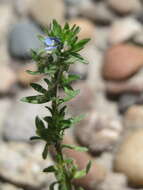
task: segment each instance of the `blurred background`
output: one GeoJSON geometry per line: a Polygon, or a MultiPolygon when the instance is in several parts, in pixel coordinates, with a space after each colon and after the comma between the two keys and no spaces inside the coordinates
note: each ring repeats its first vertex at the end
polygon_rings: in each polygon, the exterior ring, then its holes
{"type": "Polygon", "coordinates": [[[143,0],[0,0],[0,190],[47,190],[50,184],[55,178],[51,175],[46,175],[42,173],[42,169],[47,165],[51,165],[52,161],[50,157],[45,161],[42,160],[41,155],[43,144],[38,142],[32,143],[29,141],[29,137],[35,135],[34,119],[36,115],[42,116],[48,114],[41,106],[28,104],[19,101],[22,97],[34,94],[34,90],[29,87],[30,82],[37,82],[42,83],[40,75],[35,77],[30,75],[25,72],[27,70],[35,70],[36,66],[32,60],[29,51],[32,48],[40,48],[40,43],[37,38],[37,34],[43,34],[42,27],[48,26],[52,19],[56,19],[63,25],[67,20],[70,25],[77,24],[82,28],[78,38],[91,38],[91,41],[81,53],[90,63],[89,65],[76,64],[69,72],[81,75],[81,80],[73,84],[75,88],[79,88],[82,92],[75,99],[68,103],[69,109],[69,115],[76,115],[82,113],[88,113],[87,117],[68,134],[66,140],[70,138],[79,144],[89,148],[89,153],[85,153],[76,157],[77,163],[82,163],[82,165],[89,159],[93,159],[94,163],[89,177],[76,183],[90,190],[143,190],[143,0]]]}

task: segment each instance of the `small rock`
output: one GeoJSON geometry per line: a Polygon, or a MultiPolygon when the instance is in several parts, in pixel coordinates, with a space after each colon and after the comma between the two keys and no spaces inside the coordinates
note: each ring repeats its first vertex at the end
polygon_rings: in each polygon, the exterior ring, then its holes
{"type": "Polygon", "coordinates": [[[108,24],[112,22],[115,18],[114,12],[113,14],[108,8],[107,5],[103,2],[94,3],[90,1],[88,1],[86,2],[81,4],[80,8],[79,9],[80,14],[92,20],[102,24],[108,24]]]}
{"type": "Polygon", "coordinates": [[[98,157],[96,157],[96,162],[101,165],[109,171],[112,171],[113,165],[113,157],[114,159],[113,153],[109,152],[104,152],[98,157]]]}
{"type": "Polygon", "coordinates": [[[127,186],[126,178],[123,174],[109,173],[106,177],[104,181],[100,184],[98,185],[97,189],[100,190],[110,190],[108,189],[113,190],[130,190],[127,186]]]}
{"type": "Polygon", "coordinates": [[[11,4],[0,4],[0,11],[1,15],[0,24],[0,42],[7,38],[7,35],[10,27],[13,21],[13,15],[12,6],[9,5],[11,4]]]}
{"type": "Polygon", "coordinates": [[[125,174],[128,178],[129,182],[137,186],[143,186],[143,164],[142,160],[143,156],[143,129],[140,129],[132,131],[129,135],[125,137],[125,138],[123,142],[120,146],[116,155],[115,158],[114,166],[116,171],[125,174]]]}
{"type": "Polygon", "coordinates": [[[7,114],[8,116],[8,117],[4,124],[3,131],[3,135],[6,140],[17,141],[25,141],[27,142],[31,136],[35,135],[35,121],[34,123],[35,118],[37,115],[42,116],[48,115],[50,113],[43,107],[41,107],[37,104],[33,104],[33,105],[26,103],[20,101],[21,98],[29,96],[36,95],[35,93],[36,93],[33,89],[29,89],[21,92],[17,95],[16,100],[13,100],[13,103],[10,108],[7,114]]]}
{"type": "Polygon", "coordinates": [[[132,39],[135,44],[142,46],[143,44],[143,30],[141,30],[141,31],[135,34],[132,39]]]}
{"type": "Polygon", "coordinates": [[[8,111],[12,103],[11,100],[8,99],[8,98],[4,98],[0,100],[0,105],[2,112],[1,110],[0,117],[0,140],[2,137],[3,127],[4,123],[7,118],[8,111]]]}
{"type": "Polygon", "coordinates": [[[64,19],[65,10],[64,3],[62,0],[35,0],[37,1],[33,1],[32,5],[31,3],[30,13],[35,20],[42,25],[46,25],[50,24],[50,22],[54,19],[55,19],[59,22],[62,23],[64,19]]]}
{"type": "Polygon", "coordinates": [[[107,92],[111,94],[116,94],[114,95],[118,94],[127,93],[132,93],[141,94],[139,93],[143,92],[143,69],[142,69],[133,76],[129,79],[125,81],[108,81],[105,83],[106,89],[107,92]]]}
{"type": "Polygon", "coordinates": [[[116,45],[108,49],[105,54],[104,60],[103,71],[103,75],[105,79],[112,80],[121,80],[129,78],[132,75],[139,71],[140,69],[143,65],[143,49],[140,47],[138,47],[133,45],[123,44],[119,44],[121,45],[116,45]]]}
{"type": "Polygon", "coordinates": [[[126,94],[121,95],[119,99],[118,105],[119,107],[119,111],[123,113],[130,107],[137,103],[138,99],[139,99],[139,95],[138,94],[128,93],[124,93],[126,94]]]}
{"type": "Polygon", "coordinates": [[[31,63],[26,65],[25,65],[19,69],[17,75],[19,83],[24,86],[28,86],[30,83],[35,82],[40,80],[42,76],[40,75],[31,75],[26,72],[28,70],[32,71],[36,71],[36,67],[35,63],[31,63]]]}
{"type": "Polygon", "coordinates": [[[24,190],[22,188],[18,188],[18,187],[11,185],[13,184],[4,183],[0,183],[0,190],[24,190]]]}
{"type": "Polygon", "coordinates": [[[78,89],[80,89],[80,93],[75,98],[68,102],[69,111],[74,115],[75,115],[79,114],[84,113],[91,109],[93,105],[94,94],[93,90],[89,85],[84,82],[80,82],[75,84],[74,83],[73,88],[77,90],[78,89]]]}
{"type": "MultiPolygon", "coordinates": [[[[74,183],[79,186],[80,186],[89,190],[94,190],[97,184],[102,182],[105,178],[106,174],[106,169],[99,164],[95,162],[97,161],[95,160],[94,160],[88,174],[84,177],[77,180],[74,180],[74,183]]],[[[64,153],[66,157],[70,157],[74,159],[75,161],[75,162],[79,168],[80,169],[85,169],[87,164],[88,164],[89,160],[93,160],[93,159],[89,154],[85,152],[81,152],[69,149],[66,149],[65,148],[64,153]]],[[[68,144],[72,144],[76,145],[76,143],[69,137],[64,140],[64,143],[68,144]]]]}
{"type": "Polygon", "coordinates": [[[137,12],[141,10],[141,6],[142,6],[140,1],[138,0],[126,0],[126,4],[124,0],[119,0],[121,1],[115,0],[107,0],[108,5],[114,10],[118,13],[121,14],[125,14],[137,12]]]}
{"type": "Polygon", "coordinates": [[[0,93],[6,93],[10,92],[12,86],[16,83],[17,79],[16,74],[11,68],[7,66],[1,65],[0,74],[0,84],[1,82],[0,89],[0,93]]]}
{"type": "Polygon", "coordinates": [[[73,26],[75,24],[81,28],[81,30],[78,36],[79,36],[79,39],[90,38],[92,38],[94,34],[95,28],[94,24],[89,20],[82,18],[75,18],[77,19],[73,19],[69,21],[69,25],[73,26]]]}
{"type": "Polygon", "coordinates": [[[40,189],[43,185],[48,187],[51,182],[53,182],[54,178],[52,174],[48,174],[48,178],[46,174],[42,173],[42,170],[53,163],[49,157],[46,161],[43,161],[41,157],[41,153],[43,148],[43,144],[37,144],[32,146],[28,144],[24,143],[2,143],[1,141],[0,146],[1,153],[0,156],[0,175],[6,181],[10,181],[11,183],[24,189],[40,189]]]}
{"type": "Polygon", "coordinates": [[[109,117],[110,116],[105,115],[96,113],[98,112],[92,111],[87,118],[80,122],[80,123],[75,129],[75,134],[80,143],[84,145],[85,146],[89,147],[89,150],[94,153],[99,152],[103,152],[103,151],[112,149],[118,141],[122,130],[122,126],[119,120],[114,119],[109,117]],[[82,134],[81,132],[82,130],[82,134]]]}
{"type": "Polygon", "coordinates": [[[9,34],[9,50],[12,56],[15,57],[24,59],[28,59],[31,58],[30,51],[32,49],[36,49],[41,47],[41,43],[39,39],[38,41],[37,35],[42,33],[40,29],[32,22],[27,20],[24,20],[19,23],[14,25],[10,33],[9,34]]]}
{"type": "Polygon", "coordinates": [[[139,105],[133,105],[135,106],[131,106],[126,112],[124,116],[123,123],[125,127],[126,128],[130,130],[138,128],[143,128],[143,106],[139,105]]]}
{"type": "Polygon", "coordinates": [[[141,25],[138,21],[132,18],[128,17],[126,18],[124,18],[116,21],[112,24],[109,35],[109,43],[112,44],[117,44],[125,41],[129,39],[134,35],[141,31],[142,26],[141,25]]]}
{"type": "Polygon", "coordinates": [[[98,49],[102,51],[105,51],[109,45],[108,42],[108,38],[110,30],[110,28],[105,26],[103,27],[99,26],[101,27],[96,27],[95,35],[94,39],[95,37],[95,45],[97,48],[98,49]]]}
{"type": "Polygon", "coordinates": [[[28,15],[30,6],[33,1],[34,0],[22,0],[24,1],[19,0],[15,0],[14,3],[14,7],[19,16],[23,16],[23,17],[28,15]]]}

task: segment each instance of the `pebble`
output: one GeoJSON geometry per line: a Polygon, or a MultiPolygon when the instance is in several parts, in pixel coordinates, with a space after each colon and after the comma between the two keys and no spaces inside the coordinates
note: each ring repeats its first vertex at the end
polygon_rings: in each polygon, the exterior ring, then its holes
{"type": "Polygon", "coordinates": [[[80,89],[80,93],[73,99],[67,103],[69,108],[69,111],[74,115],[75,115],[87,112],[88,111],[92,108],[93,104],[94,94],[93,88],[88,85],[87,83],[83,82],[77,82],[79,83],[75,83],[73,86],[74,89],[80,89]]]}
{"type": "Polygon", "coordinates": [[[142,46],[143,44],[143,30],[141,30],[141,31],[135,34],[132,39],[133,43],[138,44],[136,45],[142,46]]]}
{"type": "Polygon", "coordinates": [[[132,106],[128,109],[127,110],[125,113],[123,120],[123,123],[124,127],[130,130],[139,128],[143,128],[143,106],[141,105],[134,105],[132,106]]]}
{"type": "Polygon", "coordinates": [[[125,176],[126,175],[121,174],[117,174],[117,173],[110,172],[106,177],[104,181],[96,187],[98,188],[96,189],[101,190],[110,190],[108,189],[113,190],[130,190],[127,186],[127,180],[125,176]]]}
{"type": "Polygon", "coordinates": [[[26,72],[28,70],[32,71],[36,71],[36,64],[34,63],[30,63],[28,64],[27,64],[23,66],[18,70],[17,77],[20,84],[24,86],[28,86],[30,83],[39,81],[41,79],[42,75],[31,75],[26,72]]]}
{"type": "Polygon", "coordinates": [[[44,110],[44,105],[42,108],[40,105],[36,104],[32,104],[21,102],[20,99],[24,97],[35,95],[38,94],[32,89],[26,89],[28,90],[21,91],[15,98],[15,100],[13,100],[13,103],[7,113],[8,118],[9,119],[5,120],[3,130],[3,135],[6,140],[15,141],[24,141],[28,142],[30,137],[34,135],[35,135],[35,118],[38,114],[40,117],[43,116],[48,115],[49,113],[45,108],[44,110]]]}
{"type": "Polygon", "coordinates": [[[126,136],[123,141],[119,148],[117,153],[115,157],[114,168],[115,166],[115,171],[122,173],[128,177],[129,182],[137,186],[143,186],[143,164],[142,160],[143,156],[143,129],[139,129],[133,131],[126,136]]]}
{"type": "Polygon", "coordinates": [[[125,93],[121,95],[119,99],[118,105],[119,107],[119,111],[123,113],[130,107],[137,103],[138,99],[139,99],[139,95],[137,94],[129,93],[125,93]]]}
{"type": "Polygon", "coordinates": [[[140,69],[143,65],[143,49],[140,47],[129,44],[120,44],[118,45],[112,46],[111,48],[107,49],[107,50],[104,56],[103,74],[103,76],[105,79],[112,80],[121,80],[129,78],[132,75],[139,71],[140,69]]]}
{"type": "Polygon", "coordinates": [[[59,22],[62,23],[64,20],[65,12],[64,1],[60,0],[36,0],[38,1],[33,1],[33,3],[31,3],[30,12],[31,16],[40,24],[46,26],[54,19],[55,19],[59,22]]]}
{"type": "Polygon", "coordinates": [[[24,189],[40,189],[43,185],[47,187],[47,189],[49,185],[54,179],[53,175],[47,174],[42,173],[42,170],[53,163],[49,157],[46,161],[43,161],[41,157],[41,153],[43,148],[43,144],[37,144],[32,146],[26,143],[7,143],[1,142],[0,145],[1,154],[0,155],[0,176],[2,176],[6,181],[10,181],[11,183],[16,185],[24,189]]]}
{"type": "Polygon", "coordinates": [[[128,40],[134,36],[136,34],[141,31],[142,27],[140,23],[136,20],[135,19],[130,17],[126,17],[126,18],[119,19],[115,21],[112,25],[110,29],[108,42],[113,45],[114,44],[118,44],[128,40]]]}
{"type": "Polygon", "coordinates": [[[0,84],[1,82],[0,89],[0,93],[4,94],[10,92],[11,89],[14,84],[16,83],[17,79],[16,74],[10,67],[5,65],[1,65],[1,67],[0,71],[1,69],[0,73],[1,71],[0,78],[0,84]]]}
{"type": "Polygon", "coordinates": [[[122,15],[126,14],[133,13],[137,12],[141,10],[141,6],[142,6],[140,1],[138,0],[126,0],[126,4],[124,0],[119,0],[121,1],[115,0],[107,0],[108,5],[114,10],[118,13],[122,15]]]}
{"type": "Polygon", "coordinates": [[[23,190],[23,188],[19,188],[11,184],[7,183],[0,183],[0,190],[23,190]]]}
{"type": "Polygon", "coordinates": [[[2,135],[4,123],[7,118],[8,111],[12,103],[12,101],[11,100],[7,98],[2,98],[4,99],[0,99],[0,107],[2,111],[1,110],[0,117],[0,139],[2,139],[2,135]]]}
{"type": "Polygon", "coordinates": [[[80,10],[79,11],[83,16],[88,18],[101,24],[110,24],[116,17],[113,12],[112,13],[104,2],[102,2],[94,3],[90,1],[86,1],[88,2],[84,3],[80,6],[80,10]]]}
{"type": "Polygon", "coordinates": [[[29,10],[30,6],[33,1],[34,0],[22,0],[24,1],[19,0],[15,0],[14,3],[14,7],[18,15],[22,17],[28,16],[29,12],[29,10]]]}
{"type": "Polygon", "coordinates": [[[120,137],[120,134],[122,130],[122,126],[120,122],[120,121],[110,117],[106,114],[107,115],[100,114],[95,111],[93,111],[89,113],[89,114],[86,118],[79,123],[75,129],[75,134],[80,143],[84,145],[85,146],[87,146],[92,153],[102,152],[105,151],[110,150],[115,146],[118,141],[120,137]],[[81,132],[82,130],[82,134],[81,132]]]}
{"type": "Polygon", "coordinates": [[[12,23],[13,23],[14,18],[13,13],[12,6],[7,4],[0,4],[0,11],[1,15],[0,24],[0,41],[1,43],[4,39],[6,40],[8,32],[12,23]]]}
{"type": "Polygon", "coordinates": [[[129,79],[125,81],[107,81],[105,84],[106,92],[116,95],[129,92],[132,93],[134,93],[139,94],[143,92],[143,69],[142,69],[133,76],[129,79]]]}
{"type": "MultiPolygon", "coordinates": [[[[73,158],[75,161],[75,162],[79,168],[80,169],[84,169],[88,163],[89,161],[89,160],[93,160],[93,161],[91,169],[90,169],[88,174],[84,177],[80,179],[74,180],[74,183],[77,185],[89,190],[94,190],[97,184],[102,183],[100,182],[104,181],[106,174],[106,169],[101,165],[95,162],[97,161],[92,158],[87,152],[81,152],[69,149],[65,149],[64,152],[65,156],[73,158]]],[[[68,137],[65,138],[64,141],[65,144],[76,144],[74,140],[68,136],[68,137]]]]}
{"type": "Polygon", "coordinates": [[[37,49],[41,47],[41,43],[39,39],[38,40],[37,35],[42,33],[38,26],[35,25],[32,21],[26,20],[22,20],[21,22],[14,25],[13,26],[9,34],[9,38],[8,42],[9,46],[9,49],[11,56],[22,59],[29,59],[31,58],[30,51],[32,49],[37,49]]]}
{"type": "Polygon", "coordinates": [[[69,21],[69,25],[73,26],[75,24],[81,28],[81,30],[78,36],[80,40],[81,39],[88,38],[93,38],[93,36],[95,31],[95,27],[93,23],[89,20],[84,18],[74,18],[76,19],[72,19],[69,21]]]}

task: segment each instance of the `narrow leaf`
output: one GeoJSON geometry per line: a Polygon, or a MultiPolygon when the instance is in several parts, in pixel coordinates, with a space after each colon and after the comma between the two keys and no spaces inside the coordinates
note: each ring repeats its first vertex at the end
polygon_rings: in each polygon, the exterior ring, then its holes
{"type": "Polygon", "coordinates": [[[36,96],[31,96],[22,98],[21,101],[34,104],[40,104],[45,103],[50,101],[50,99],[49,99],[43,95],[38,95],[36,96]]]}
{"type": "Polygon", "coordinates": [[[84,152],[88,151],[88,148],[79,146],[71,145],[67,144],[63,144],[62,147],[62,148],[66,148],[73,149],[77,151],[84,152]]]}
{"type": "Polygon", "coordinates": [[[86,175],[88,173],[91,167],[92,163],[92,161],[90,160],[87,165],[86,168],[86,175]]]}
{"type": "Polygon", "coordinates": [[[81,114],[81,115],[75,117],[71,119],[72,126],[73,125],[74,125],[78,123],[85,118],[85,114],[81,114]]]}
{"type": "Polygon", "coordinates": [[[55,168],[54,165],[52,165],[48,167],[43,170],[43,172],[47,172],[52,173],[50,172],[55,172],[55,168]]]}
{"type": "Polygon", "coordinates": [[[35,120],[35,124],[37,129],[42,129],[40,130],[45,129],[45,126],[42,120],[37,116],[36,116],[35,120]]]}
{"type": "Polygon", "coordinates": [[[73,177],[74,179],[78,179],[83,177],[86,176],[86,171],[84,170],[79,170],[81,171],[76,171],[73,177]]]}
{"type": "Polygon", "coordinates": [[[38,71],[34,71],[26,70],[27,73],[33,75],[37,75],[42,74],[38,71]]]}
{"type": "Polygon", "coordinates": [[[50,190],[54,190],[55,185],[59,183],[58,181],[54,182],[49,186],[49,188],[50,190]]]}
{"type": "Polygon", "coordinates": [[[34,136],[29,139],[31,140],[37,140],[41,139],[41,138],[37,136],[34,136]]]}
{"type": "Polygon", "coordinates": [[[48,143],[46,143],[46,144],[43,151],[42,156],[44,160],[47,158],[48,152],[48,143]]]}
{"type": "Polygon", "coordinates": [[[40,85],[35,83],[32,83],[30,84],[32,88],[38,92],[43,93],[43,94],[47,93],[47,90],[45,89],[40,85]]]}

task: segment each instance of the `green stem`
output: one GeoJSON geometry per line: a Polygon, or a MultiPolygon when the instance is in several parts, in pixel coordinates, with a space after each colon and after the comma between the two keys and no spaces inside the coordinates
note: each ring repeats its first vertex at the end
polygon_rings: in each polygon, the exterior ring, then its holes
{"type": "MultiPolygon", "coordinates": [[[[60,166],[63,176],[63,180],[61,182],[61,187],[62,185],[65,189],[66,190],[72,190],[72,184],[70,179],[69,178],[68,172],[68,168],[66,167],[62,151],[61,142],[62,141],[58,141],[55,146],[56,154],[57,155],[61,158],[57,160],[56,160],[58,165],[60,166]]],[[[61,66],[58,71],[55,74],[53,84],[54,84],[54,88],[53,90],[55,98],[57,98],[58,90],[58,88],[63,71],[61,66]]],[[[56,100],[57,99],[53,100],[52,104],[53,112],[53,117],[56,116],[56,115],[58,111],[58,105],[56,100]]],[[[55,119],[55,126],[57,122],[55,119]]]]}

